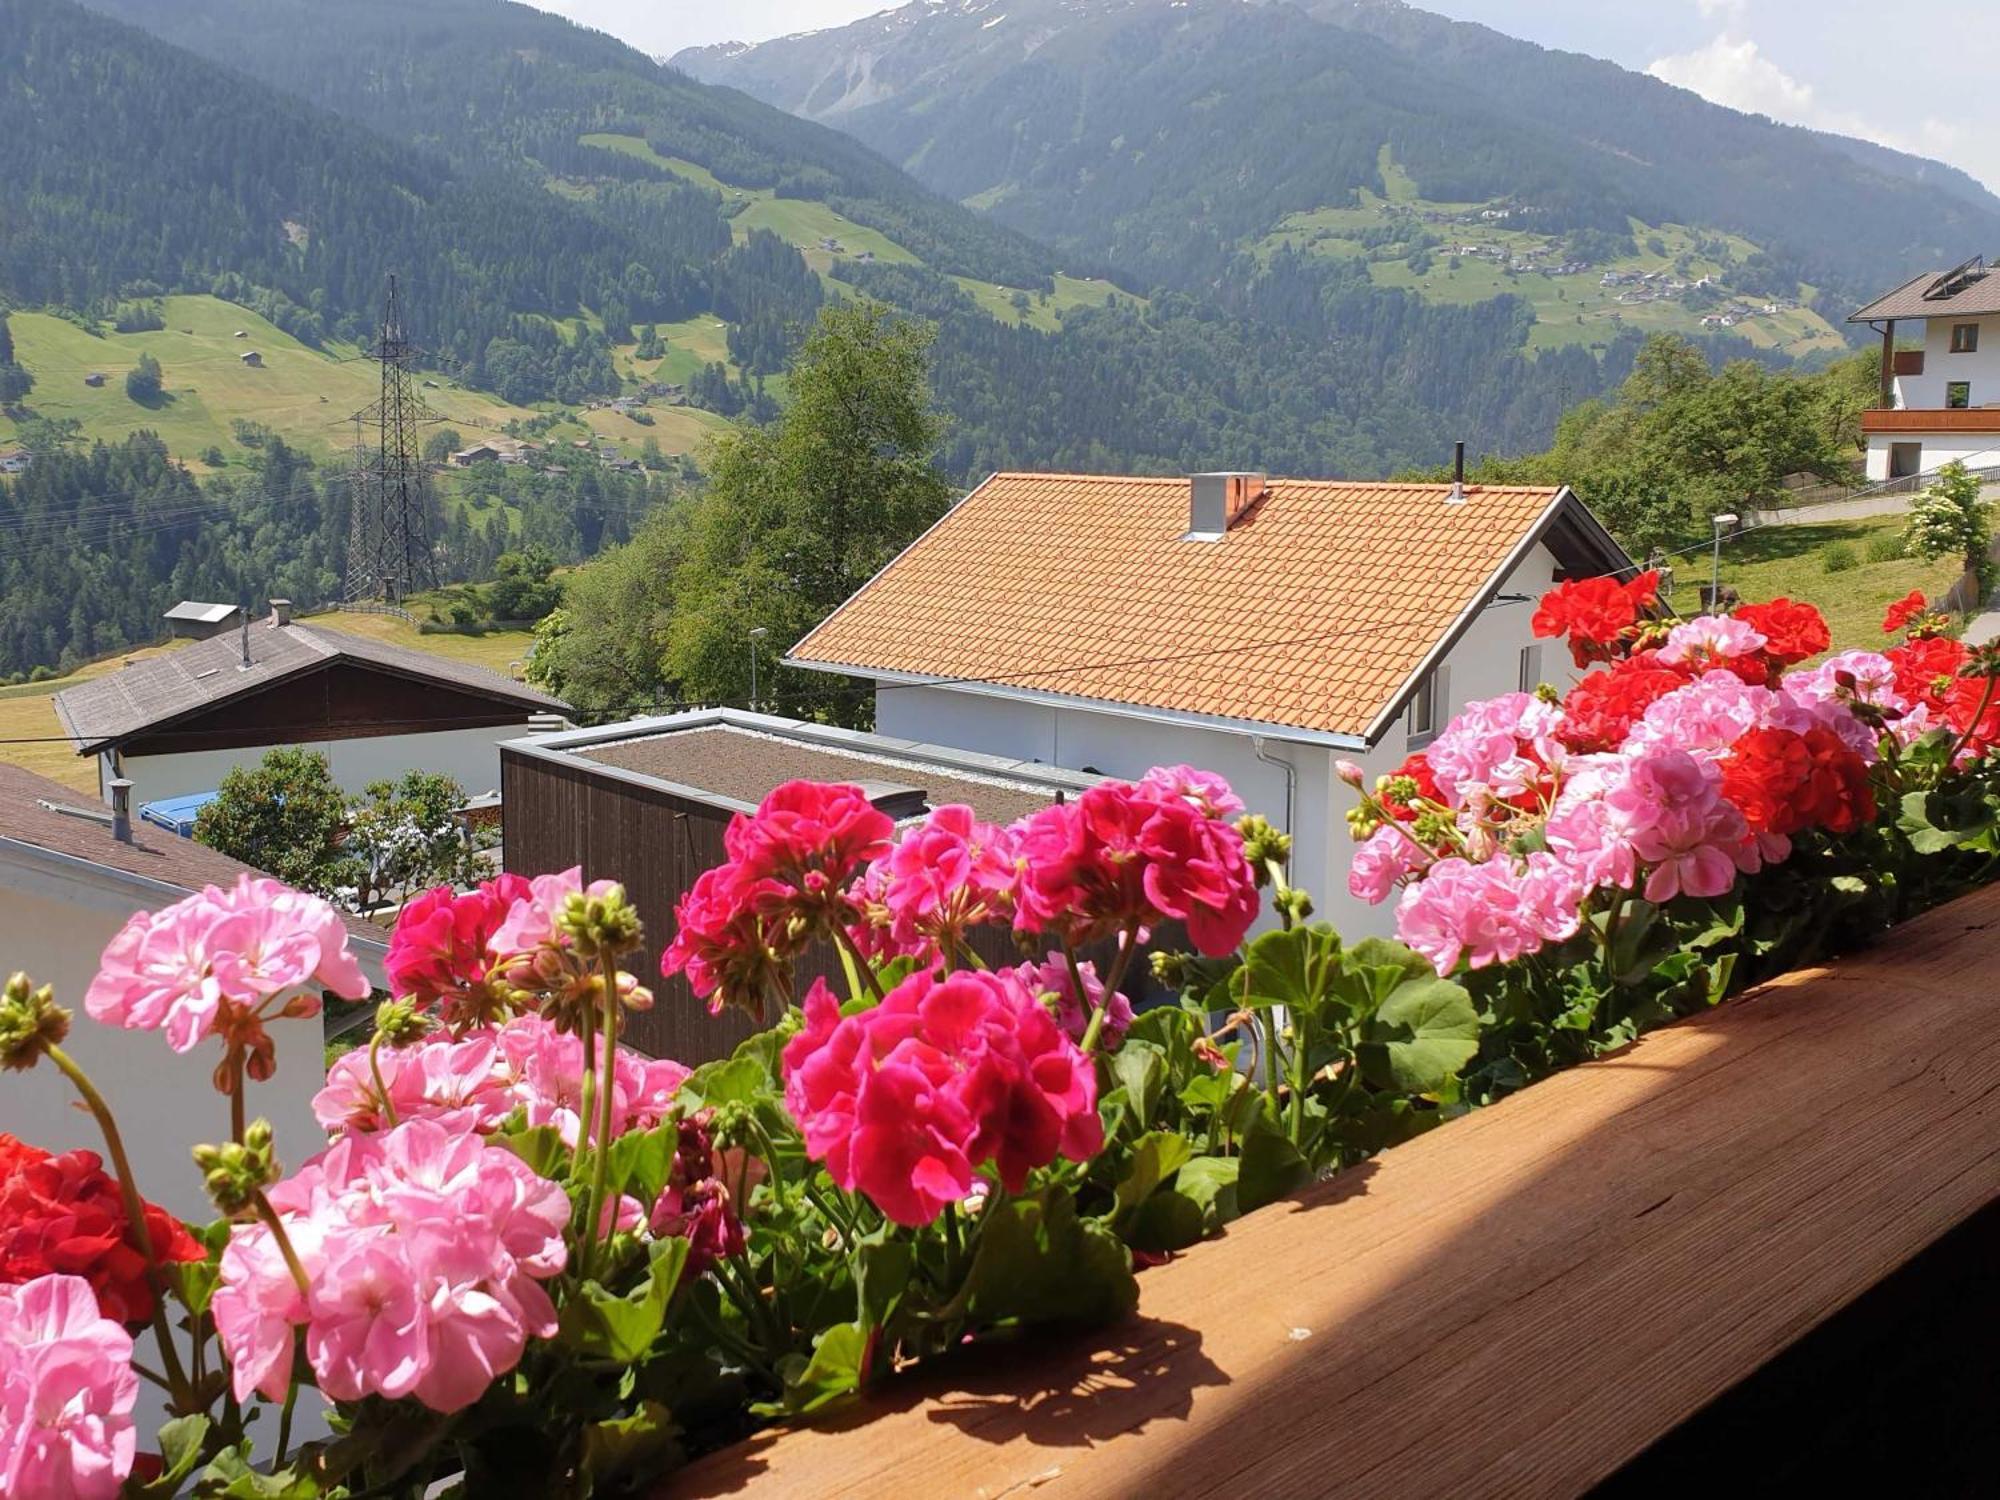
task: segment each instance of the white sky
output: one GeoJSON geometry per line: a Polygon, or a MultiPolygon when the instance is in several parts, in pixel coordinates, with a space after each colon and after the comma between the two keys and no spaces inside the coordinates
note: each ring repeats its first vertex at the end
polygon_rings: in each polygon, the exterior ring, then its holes
{"type": "MultiPolygon", "coordinates": [[[[1985,0],[1668,0],[1420,0],[1424,8],[1483,23],[1531,41],[1597,56],[1656,75],[1723,104],[1794,123],[1855,135],[1950,162],[2000,191],[2000,91],[1992,88],[1990,59],[2000,39],[2000,6],[1985,0]]],[[[796,31],[836,26],[885,8],[882,0],[530,0],[658,55],[721,40],[759,40],[796,31]]]]}

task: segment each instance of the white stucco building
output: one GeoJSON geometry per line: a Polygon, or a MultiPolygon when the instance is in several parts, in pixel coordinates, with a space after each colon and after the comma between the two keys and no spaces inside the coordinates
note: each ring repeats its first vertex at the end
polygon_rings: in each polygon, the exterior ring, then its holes
{"type": "Polygon", "coordinates": [[[270,616],[65,689],[55,697],[56,713],[80,753],[97,759],[101,790],[120,776],[132,782],[135,805],[216,790],[230,767],[257,764],[273,747],[303,746],[327,755],[335,781],[349,794],[416,769],[448,775],[473,797],[499,789],[499,744],[568,711],[561,701],[491,670],[291,618],[287,601],[275,600],[270,616]]]}
{"type": "MultiPolygon", "coordinates": [[[[190,1154],[193,1145],[228,1138],[229,1107],[210,1077],[222,1054],[218,1043],[176,1055],[158,1032],[124,1030],[90,1021],[82,1000],[108,942],[134,912],[167,907],[206,885],[229,886],[249,867],[191,840],[115,817],[63,785],[0,762],[0,976],[18,971],[54,986],[57,1000],[73,1013],[66,1048],[111,1105],[141,1193],[190,1223],[207,1223],[216,1216],[190,1154]]],[[[272,1121],[281,1160],[290,1168],[324,1147],[325,1137],[312,1115],[311,1100],[325,1080],[323,1022],[318,1018],[271,1021],[278,1068],[269,1080],[248,1085],[249,1114],[272,1121]]],[[[0,1087],[0,1131],[54,1153],[82,1148],[107,1156],[100,1131],[57,1069],[47,1064],[6,1076],[0,1087]]],[[[373,984],[382,985],[387,933],[357,918],[346,918],[350,946],[373,984]]],[[[165,1415],[156,1390],[142,1385],[139,1415],[143,1447],[165,1415]]],[[[309,1395],[297,1431],[310,1438],[326,1430],[309,1395]]]]}
{"type": "Polygon", "coordinates": [[[1313,892],[1320,911],[1350,936],[1389,932],[1390,914],[1347,896],[1349,790],[1336,779],[1335,762],[1353,759],[1371,776],[1394,769],[1465,702],[1568,677],[1568,662],[1531,635],[1533,603],[1555,579],[1631,570],[1631,561],[1568,489],[1270,480],[1255,474],[1196,475],[1190,480],[1001,473],[988,480],[791,650],[790,665],[874,679],[878,734],[1129,779],[1158,764],[1187,763],[1224,774],[1249,805],[1295,835],[1294,879],[1313,892]]]}
{"type": "Polygon", "coordinates": [[[1925,272],[1856,311],[1847,321],[1872,326],[1883,335],[1882,407],[1862,413],[1867,479],[1877,481],[1932,473],[1954,459],[1972,468],[2000,468],[2000,280],[1979,256],[1947,272],[1925,272]],[[1912,324],[1921,325],[1924,346],[1919,350],[1896,350],[1897,329],[1910,333],[1912,324]]]}

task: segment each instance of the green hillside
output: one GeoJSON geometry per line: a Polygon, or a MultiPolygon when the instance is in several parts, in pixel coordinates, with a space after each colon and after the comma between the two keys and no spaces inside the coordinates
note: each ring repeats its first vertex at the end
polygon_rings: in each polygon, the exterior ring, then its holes
{"type": "MultiPolygon", "coordinates": [[[[728,183],[692,161],[660,154],[643,137],[599,132],[580,136],[580,144],[619,153],[674,174],[721,195],[735,241],[742,244],[755,229],[767,229],[800,251],[808,266],[826,280],[837,260],[861,260],[890,265],[922,265],[923,258],[879,229],[851,220],[828,203],[728,183]]],[[[958,274],[950,277],[983,311],[1003,322],[1051,331],[1060,326],[1060,315],[1073,308],[1101,305],[1122,290],[1108,280],[1054,273],[1049,287],[1030,290],[958,274]],[[1026,307],[1016,305],[1017,296],[1026,297],[1026,307]]],[[[676,381],[685,375],[666,374],[656,378],[676,381]]]]}
{"type": "MultiPolygon", "coordinates": [[[[323,459],[352,447],[351,413],[378,398],[379,371],[347,345],[310,349],[254,312],[211,296],[170,296],[162,302],[166,328],[143,333],[90,332],[72,320],[46,313],[14,312],[8,319],[19,361],[36,377],[29,408],[41,418],[78,420],[90,437],[114,442],[139,429],[155,431],[179,459],[195,460],[210,447],[241,454],[233,426],[240,421],[267,427],[295,446],[323,459]],[[142,353],[150,353],[162,365],[165,393],[160,403],[144,406],[127,396],[123,377],[142,353]],[[84,384],[93,371],[107,376],[100,388],[84,384]],[[262,366],[246,367],[242,356],[255,352],[262,366]]],[[[530,415],[525,409],[439,381],[423,392],[427,401],[463,433],[497,433],[509,419],[530,415]]],[[[17,425],[0,413],[0,442],[17,436],[17,425]]]]}
{"type": "MultiPolygon", "coordinates": [[[[13,312],[8,318],[18,361],[36,378],[21,422],[0,413],[0,446],[15,440],[31,418],[77,420],[89,438],[114,442],[143,429],[157,434],[175,457],[205,471],[204,454],[214,447],[232,461],[248,459],[251,450],[238,438],[239,422],[267,429],[317,459],[339,458],[352,448],[351,414],[378,399],[379,371],[350,345],[311,349],[247,308],[211,296],[191,295],[163,299],[164,329],[138,333],[90,332],[76,320],[44,312],[13,312]],[[163,367],[164,398],[144,405],[127,396],[123,377],[143,353],[150,353],[163,367]],[[242,355],[258,353],[262,364],[246,367],[242,355]],[[93,372],[106,376],[101,387],[84,383],[93,372]]],[[[650,436],[664,455],[693,453],[727,422],[704,410],[663,407],[649,410],[650,426],[605,409],[578,411],[579,420],[555,423],[543,435],[562,443],[589,436],[614,443],[625,456],[638,457],[650,436]]],[[[425,376],[422,397],[467,443],[502,436],[512,422],[531,421],[542,413],[435,376],[425,376]]],[[[691,341],[684,364],[717,357],[718,337],[691,341]]],[[[643,378],[682,379],[685,374],[647,372],[643,378]]]]}
{"type": "Polygon", "coordinates": [[[1386,145],[1379,155],[1384,193],[1358,187],[1349,204],[1288,214],[1256,247],[1263,260],[1282,245],[1323,257],[1363,261],[1375,286],[1410,290],[1435,303],[1470,304],[1508,295],[1524,298],[1536,313],[1530,349],[1576,344],[1602,349],[1623,330],[1700,336],[1728,330],[1757,348],[1794,356],[1843,350],[1844,338],[1811,304],[1816,289],[1795,281],[1787,293],[1737,291],[1732,280],[1762,249],[1737,234],[1628,219],[1630,249],[1604,248],[1609,236],[1580,237],[1512,226],[1529,215],[1511,198],[1446,203],[1423,199],[1386,145]]]}

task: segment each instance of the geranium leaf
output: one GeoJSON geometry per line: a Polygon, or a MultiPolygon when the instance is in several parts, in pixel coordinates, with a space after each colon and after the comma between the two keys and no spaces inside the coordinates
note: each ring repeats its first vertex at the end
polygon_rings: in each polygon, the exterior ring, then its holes
{"type": "Polygon", "coordinates": [[[588,1424],[583,1431],[582,1468],[598,1486],[609,1489],[605,1482],[623,1474],[637,1476],[642,1469],[657,1473],[672,1467],[679,1448],[680,1428],[665,1405],[653,1400],[644,1400],[632,1415],[588,1424]]]}
{"type": "Polygon", "coordinates": [[[584,1281],[564,1303],[559,1318],[558,1341],[579,1353],[625,1363],[637,1361],[647,1353],[661,1329],[688,1252],[688,1242],[680,1237],[653,1241],[647,1274],[631,1292],[620,1297],[593,1281],[584,1281]]]}
{"type": "Polygon", "coordinates": [[[679,1141],[678,1124],[668,1123],[647,1131],[632,1131],[615,1139],[610,1148],[608,1166],[608,1192],[629,1194],[648,1206],[656,1200],[668,1180],[679,1141]]]}
{"type": "Polygon", "coordinates": [[[1238,1157],[1204,1156],[1186,1163],[1175,1177],[1175,1191],[1200,1206],[1208,1218],[1210,1229],[1218,1228],[1238,1216],[1237,1185],[1242,1162],[1238,1157]]]}
{"type": "Polygon", "coordinates": [[[1340,939],[1332,927],[1322,924],[1270,931],[1253,940],[1247,950],[1243,976],[1232,982],[1231,991],[1237,1003],[1252,1010],[1283,1006],[1296,1012],[1309,1012],[1324,995],[1329,967],[1340,951],[1340,939]]]}
{"type": "Polygon", "coordinates": [[[1113,1078],[1123,1088],[1137,1123],[1143,1126],[1155,1117],[1168,1072],[1165,1055],[1155,1044],[1132,1039],[1129,1034],[1121,1048],[1106,1060],[1113,1078]]]}
{"type": "Polygon", "coordinates": [[[1152,1193],[1133,1216],[1124,1237],[1134,1249],[1152,1252],[1176,1251],[1197,1243],[1209,1232],[1208,1216],[1201,1204],[1173,1187],[1152,1193]]]}
{"type": "Polygon", "coordinates": [[[1130,1155],[1126,1173],[1115,1189],[1114,1222],[1122,1228],[1136,1210],[1193,1155],[1193,1145],[1178,1132],[1154,1131],[1141,1137],[1135,1144],[1130,1155]]]}
{"type": "Polygon", "coordinates": [[[1126,1247],[1099,1220],[1079,1218],[1069,1190],[1051,1185],[1038,1194],[1003,1201],[986,1209],[978,1244],[962,1295],[968,1318],[979,1326],[1006,1323],[1102,1323],[1124,1316],[1136,1306],[1138,1293],[1126,1247]]]}
{"type": "Polygon", "coordinates": [[[1478,1051],[1480,1032],[1478,1015],[1465,988],[1455,983],[1433,977],[1400,984],[1378,1008],[1358,1054],[1367,1079],[1378,1086],[1418,1095],[1440,1092],[1478,1051]]]}
{"type": "Polygon", "coordinates": [[[758,1057],[740,1056],[705,1064],[693,1070],[682,1083],[677,1093],[677,1101],[694,1108],[732,1103],[753,1104],[775,1092],[769,1070],[758,1057]]]}
{"type": "Polygon", "coordinates": [[[1268,1127],[1251,1135],[1244,1142],[1236,1189],[1239,1209],[1245,1214],[1281,1198],[1302,1186],[1310,1174],[1310,1166],[1287,1137],[1268,1127]]]}
{"type": "Polygon", "coordinates": [[[887,1323],[907,1290],[914,1265],[914,1247],[910,1241],[870,1237],[857,1244],[855,1259],[855,1282],[858,1322],[865,1327],[876,1327],[887,1323]]]}
{"type": "Polygon", "coordinates": [[[851,1397],[859,1388],[863,1364],[867,1350],[869,1330],[858,1323],[843,1323],[830,1326],[820,1337],[811,1358],[787,1378],[782,1401],[753,1404],[751,1411],[760,1416],[797,1416],[813,1413],[851,1397]]]}
{"type": "Polygon", "coordinates": [[[497,1131],[489,1138],[490,1142],[504,1146],[519,1157],[541,1177],[555,1178],[565,1174],[570,1151],[555,1126],[525,1126],[497,1131]]]}

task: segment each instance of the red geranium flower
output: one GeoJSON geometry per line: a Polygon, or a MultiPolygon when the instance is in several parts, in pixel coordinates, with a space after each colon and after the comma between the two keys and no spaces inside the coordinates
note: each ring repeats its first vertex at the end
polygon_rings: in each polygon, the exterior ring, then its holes
{"type": "MultiPolygon", "coordinates": [[[[1443,800],[1441,790],[1436,780],[1435,772],[1424,751],[1411,753],[1390,777],[1392,781],[1407,778],[1416,784],[1416,799],[1437,803],[1443,800]]],[[[1414,821],[1418,815],[1418,809],[1400,800],[1390,792],[1384,790],[1380,799],[1385,810],[1400,823],[1414,821]]]]}
{"type": "MultiPolygon", "coordinates": [[[[144,1257],[130,1235],[119,1188],[96,1153],[77,1149],[57,1156],[0,1133],[0,1284],[19,1284],[47,1274],[73,1274],[89,1281],[104,1316],[129,1325],[152,1317],[155,1300],[144,1257]]],[[[207,1252],[177,1219],[151,1204],[145,1205],[145,1226],[155,1256],[163,1262],[201,1261],[207,1252]]]]}
{"type": "Polygon", "coordinates": [[[384,967],[395,995],[415,997],[422,1005],[458,1002],[483,988],[489,964],[488,943],[516,903],[532,895],[528,880],[507,872],[460,896],[448,885],[424,891],[401,910],[390,943],[384,967]]]}
{"type": "Polygon", "coordinates": [[[1631,729],[1655,700],[1687,684],[1683,673],[1663,666],[1640,665],[1637,657],[1610,669],[1585,676],[1572,688],[1563,703],[1564,721],[1557,733],[1571,749],[1581,752],[1613,751],[1621,746],[1631,729]]]}
{"type": "Polygon", "coordinates": [[[1944,716],[1948,725],[1964,739],[1962,751],[1982,757],[2000,743],[2000,682],[1984,676],[1961,676],[1953,679],[1943,697],[1944,716]]]}
{"type": "Polygon", "coordinates": [[[1577,666],[1613,658],[1643,613],[1657,602],[1659,573],[1651,569],[1622,584],[1606,576],[1564,581],[1543,596],[1530,624],[1536,637],[1567,637],[1577,666]]]}
{"type": "Polygon", "coordinates": [[[1823,614],[1815,606],[1780,597],[1766,603],[1745,605],[1735,611],[1736,617],[1751,625],[1766,637],[1765,653],[1781,667],[1793,665],[1828,649],[1831,642],[1830,632],[1823,614]]]}
{"type": "Polygon", "coordinates": [[[1901,630],[1913,619],[1925,613],[1928,604],[1921,589],[1913,589],[1910,593],[1888,607],[1882,623],[1884,633],[1893,634],[1901,630]]]}
{"type": "Polygon", "coordinates": [[[1948,637],[1935,636],[1912,639],[1885,652],[1895,671],[1895,689],[1898,695],[1911,703],[1928,702],[1934,707],[1941,707],[1969,653],[1963,643],[1948,637]]]}
{"type": "Polygon", "coordinates": [[[1753,832],[1788,835],[1816,826],[1843,835],[1875,817],[1876,808],[1865,762],[1832,731],[1817,725],[1802,734],[1782,728],[1755,728],[1737,739],[1723,768],[1723,793],[1742,813],[1753,832]]]}

